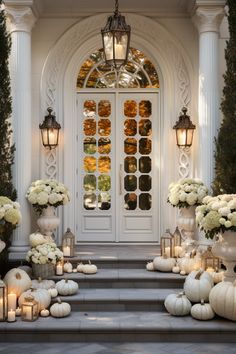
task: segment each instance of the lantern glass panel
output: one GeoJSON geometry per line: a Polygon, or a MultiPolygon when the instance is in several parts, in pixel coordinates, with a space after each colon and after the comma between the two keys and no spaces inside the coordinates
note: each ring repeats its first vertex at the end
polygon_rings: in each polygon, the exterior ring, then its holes
{"type": "Polygon", "coordinates": [[[170,231],[166,231],[166,232],[161,238],[161,256],[167,255],[165,256],[169,257],[173,257],[174,255],[174,247],[173,236],[168,232],[170,231]]]}
{"type": "Polygon", "coordinates": [[[28,297],[30,298],[25,298],[25,300],[21,308],[21,317],[22,321],[27,321],[31,322],[36,320],[38,317],[39,311],[38,302],[32,297],[28,297]]]}
{"type": "Polygon", "coordinates": [[[207,251],[203,253],[201,261],[201,265],[204,270],[213,271],[217,271],[220,267],[220,260],[219,258],[214,256],[210,248],[209,247],[207,251]]]}
{"type": "Polygon", "coordinates": [[[182,242],[182,239],[181,234],[178,227],[177,226],[173,235],[174,241],[174,247],[179,246],[181,246],[182,242]]]}
{"type": "Polygon", "coordinates": [[[68,228],[66,232],[63,237],[62,242],[62,247],[63,255],[66,257],[73,257],[74,255],[75,241],[75,237],[72,232],[71,232],[69,228],[68,228]]]}
{"type": "Polygon", "coordinates": [[[5,321],[7,318],[7,289],[3,281],[0,280],[0,321],[5,321]]]}

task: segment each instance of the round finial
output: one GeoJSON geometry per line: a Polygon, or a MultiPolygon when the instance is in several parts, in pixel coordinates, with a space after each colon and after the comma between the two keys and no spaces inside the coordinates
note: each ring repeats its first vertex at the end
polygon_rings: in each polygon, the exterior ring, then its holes
{"type": "Polygon", "coordinates": [[[51,114],[53,111],[54,110],[50,107],[48,107],[47,110],[49,114],[50,116],[51,114]]]}
{"type": "Polygon", "coordinates": [[[186,115],[188,109],[185,107],[183,107],[182,110],[183,114],[186,115]]]}

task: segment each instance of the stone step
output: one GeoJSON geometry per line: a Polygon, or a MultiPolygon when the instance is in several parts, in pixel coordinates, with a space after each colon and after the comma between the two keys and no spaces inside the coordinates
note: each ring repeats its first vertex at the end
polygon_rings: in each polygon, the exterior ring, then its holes
{"type": "MultiPolygon", "coordinates": [[[[71,296],[60,296],[61,300],[70,303],[73,311],[164,311],[164,301],[167,295],[171,293],[178,293],[180,289],[108,289],[81,289],[78,294],[71,296]]],[[[57,302],[56,297],[51,302],[57,302]]]]}
{"type": "Polygon", "coordinates": [[[179,289],[183,287],[185,276],[180,276],[179,274],[158,272],[159,271],[150,272],[145,269],[99,269],[96,274],[87,275],[80,273],[66,273],[62,276],[54,276],[50,278],[56,281],[65,278],[71,279],[78,282],[81,289],[86,288],[130,288],[142,288],[151,289],[149,288],[157,289],[155,288],[167,289],[174,288],[179,289]]]}
{"type": "Polygon", "coordinates": [[[35,323],[23,322],[19,319],[14,323],[10,323],[4,322],[0,323],[0,342],[7,342],[91,342],[99,341],[110,342],[142,342],[146,341],[151,342],[184,342],[236,342],[236,328],[235,323],[219,318],[209,321],[198,321],[193,319],[189,316],[185,317],[174,317],[164,312],[94,312],[72,312],[70,316],[60,319],[55,319],[51,317],[45,318],[39,318],[35,323]]]}

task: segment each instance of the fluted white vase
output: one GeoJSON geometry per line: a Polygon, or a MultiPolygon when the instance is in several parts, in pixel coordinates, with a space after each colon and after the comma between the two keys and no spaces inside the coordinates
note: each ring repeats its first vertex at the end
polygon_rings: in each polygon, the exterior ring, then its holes
{"type": "Polygon", "coordinates": [[[219,240],[214,243],[212,247],[212,251],[214,255],[222,259],[224,264],[226,268],[226,270],[224,274],[224,281],[228,281],[233,282],[236,280],[236,274],[234,271],[234,269],[236,265],[236,232],[231,231],[227,231],[220,235],[219,240]]]}
{"type": "Polygon", "coordinates": [[[55,208],[52,206],[48,206],[48,207],[42,210],[42,213],[39,218],[38,217],[37,223],[40,229],[41,233],[49,237],[50,238],[52,238],[53,233],[55,229],[59,226],[60,222],[60,220],[55,214],[55,208]]]}
{"type": "Polygon", "coordinates": [[[196,229],[195,212],[196,206],[191,206],[187,208],[180,208],[177,222],[179,229],[184,240],[183,244],[183,248],[184,246],[186,252],[190,252],[195,248],[196,242],[196,229]]]}

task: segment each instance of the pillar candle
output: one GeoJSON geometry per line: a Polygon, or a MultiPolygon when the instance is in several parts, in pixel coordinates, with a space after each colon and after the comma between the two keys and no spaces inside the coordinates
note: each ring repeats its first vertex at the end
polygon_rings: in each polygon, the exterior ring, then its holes
{"type": "Polygon", "coordinates": [[[14,310],[15,312],[16,308],[16,304],[17,298],[16,294],[11,293],[9,294],[8,295],[8,310],[14,310]]]}
{"type": "Polygon", "coordinates": [[[68,246],[64,246],[63,249],[63,254],[65,257],[69,257],[70,255],[70,247],[68,246]]]}
{"type": "Polygon", "coordinates": [[[7,321],[10,322],[14,322],[15,320],[15,311],[11,309],[12,310],[8,311],[8,316],[7,321]]]}
{"type": "Polygon", "coordinates": [[[63,265],[60,263],[59,262],[56,266],[56,275],[63,275],[63,265]]]}

